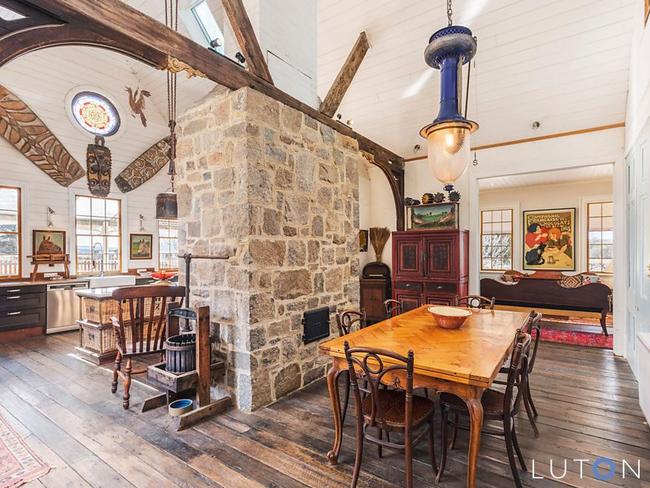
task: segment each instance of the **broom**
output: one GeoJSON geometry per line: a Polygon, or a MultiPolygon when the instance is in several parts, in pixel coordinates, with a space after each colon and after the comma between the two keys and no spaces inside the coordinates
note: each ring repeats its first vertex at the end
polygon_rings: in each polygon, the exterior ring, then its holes
{"type": "Polygon", "coordinates": [[[376,262],[382,262],[382,254],[386,243],[391,234],[390,229],[386,228],[370,227],[369,232],[370,240],[376,255],[376,262]]]}

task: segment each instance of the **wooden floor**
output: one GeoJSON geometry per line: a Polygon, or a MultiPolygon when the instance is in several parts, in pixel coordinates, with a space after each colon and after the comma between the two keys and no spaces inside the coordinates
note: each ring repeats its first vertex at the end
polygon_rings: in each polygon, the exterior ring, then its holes
{"type": "MultiPolygon", "coordinates": [[[[233,411],[180,433],[174,432],[162,410],[139,414],[141,400],[152,394],[148,387],[136,384],[132,389],[132,410],[124,412],[119,397],[110,393],[110,372],[77,359],[72,352],[76,334],[64,334],[12,344],[0,344],[0,412],[26,439],[28,444],[55,470],[27,486],[66,487],[88,486],[119,487],[207,486],[238,487],[344,487],[350,480],[354,431],[348,419],[339,466],[331,467],[324,458],[333,437],[326,387],[322,381],[253,415],[233,411]]],[[[530,473],[523,476],[525,486],[542,487],[650,487],[650,432],[638,407],[636,383],[625,361],[615,358],[610,351],[541,343],[532,390],[540,413],[539,422],[541,437],[534,439],[525,417],[518,422],[519,439],[530,466],[534,458],[537,472],[547,479],[532,480],[530,473]],[[563,481],[549,480],[549,460],[553,458],[558,476],[563,471],[563,459],[594,459],[599,456],[642,462],[642,481],[618,476],[608,483],[594,480],[590,467],[585,466],[585,479],[579,479],[579,465],[570,461],[563,481]]],[[[513,486],[502,439],[484,437],[479,466],[479,487],[507,488],[513,486]]],[[[360,486],[377,488],[402,486],[403,474],[401,454],[395,453],[379,461],[375,448],[366,450],[360,486]]],[[[466,437],[461,433],[458,449],[452,451],[446,476],[439,486],[465,487],[466,437]]],[[[434,486],[424,447],[418,449],[415,465],[416,487],[434,486]]]]}

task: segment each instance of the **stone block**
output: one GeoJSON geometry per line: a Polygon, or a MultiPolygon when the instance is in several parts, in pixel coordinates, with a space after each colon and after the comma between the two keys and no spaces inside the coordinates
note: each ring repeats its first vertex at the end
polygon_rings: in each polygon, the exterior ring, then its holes
{"type": "Polygon", "coordinates": [[[312,286],[311,277],[309,271],[304,268],[299,270],[285,270],[277,272],[273,282],[274,294],[277,299],[292,299],[307,295],[312,292],[312,286]]]}

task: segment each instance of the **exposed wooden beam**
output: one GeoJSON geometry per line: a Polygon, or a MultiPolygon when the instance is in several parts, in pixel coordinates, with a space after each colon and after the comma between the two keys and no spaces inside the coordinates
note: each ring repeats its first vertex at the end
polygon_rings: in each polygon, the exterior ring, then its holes
{"type": "Polygon", "coordinates": [[[169,137],[165,137],[150,147],[126,167],[122,171],[114,180],[121,192],[127,193],[137,188],[146,182],[158,173],[161,169],[165,167],[169,161],[169,152],[170,148],[169,141],[169,137]]]}
{"type": "Polygon", "coordinates": [[[320,106],[320,111],[332,118],[340,105],[345,95],[369,48],[369,45],[365,31],[361,31],[353,47],[330,88],[324,100],[320,106]]]}
{"type": "Polygon", "coordinates": [[[246,11],[242,0],[221,0],[233,31],[244,56],[247,65],[254,74],[272,84],[273,82],[269,69],[246,11]]]}
{"type": "MultiPolygon", "coordinates": [[[[67,24],[60,27],[49,27],[15,31],[10,35],[0,36],[0,67],[19,55],[52,46],[77,44],[108,48],[130,56],[159,69],[168,69],[171,57],[180,60],[193,70],[201,73],[214,82],[234,90],[247,86],[297,110],[344,135],[356,139],[360,149],[373,155],[373,164],[381,167],[385,174],[403,174],[404,161],[400,156],[365,137],[320,111],[303,103],[279,89],[272,84],[227,58],[205,48],[136,9],[119,0],[12,0],[31,8],[37,9],[67,24]]],[[[0,5],[4,5],[9,0],[0,0],[0,5]]],[[[402,195],[393,196],[397,200],[402,200],[402,195]]]]}
{"type": "Polygon", "coordinates": [[[85,173],[82,167],[68,152],[56,137],[33,111],[20,99],[5,87],[0,84],[0,135],[10,143],[28,159],[60,185],[66,187],[83,176],[85,173]]]}
{"type": "MultiPolygon", "coordinates": [[[[605,125],[570,131],[555,133],[539,136],[495,143],[476,146],[471,148],[472,151],[476,151],[501,147],[512,145],[527,143],[550,139],[582,134],[624,127],[626,122],[617,123],[605,125]]],[[[405,162],[409,162],[427,159],[427,156],[419,156],[417,157],[404,159],[405,162]]]]}

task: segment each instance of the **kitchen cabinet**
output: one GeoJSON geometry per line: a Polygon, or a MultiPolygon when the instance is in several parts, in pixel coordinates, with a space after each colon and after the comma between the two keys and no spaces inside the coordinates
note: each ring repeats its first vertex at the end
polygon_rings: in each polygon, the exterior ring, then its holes
{"type": "Polygon", "coordinates": [[[0,332],[3,332],[29,328],[42,329],[41,333],[43,333],[46,325],[46,285],[39,285],[21,284],[17,285],[13,285],[0,287],[0,332]]]}

